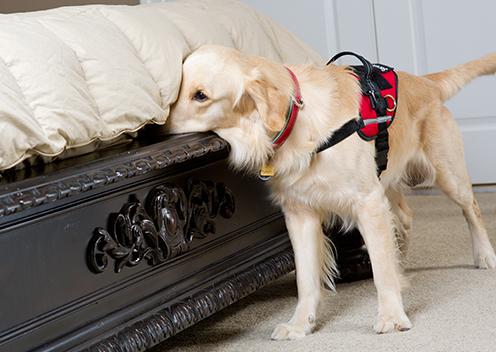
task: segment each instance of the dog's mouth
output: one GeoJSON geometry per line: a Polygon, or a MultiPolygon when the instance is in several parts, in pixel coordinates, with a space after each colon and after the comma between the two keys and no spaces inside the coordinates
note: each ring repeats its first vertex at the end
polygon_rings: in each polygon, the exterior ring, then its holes
{"type": "Polygon", "coordinates": [[[166,132],[170,134],[178,134],[192,132],[182,127],[181,126],[181,125],[171,122],[169,118],[163,127],[166,132]]]}
{"type": "Polygon", "coordinates": [[[205,132],[211,129],[207,128],[200,123],[194,120],[190,119],[182,119],[175,117],[169,116],[165,124],[164,123],[164,128],[168,133],[173,134],[189,133],[200,132],[205,132]]]}

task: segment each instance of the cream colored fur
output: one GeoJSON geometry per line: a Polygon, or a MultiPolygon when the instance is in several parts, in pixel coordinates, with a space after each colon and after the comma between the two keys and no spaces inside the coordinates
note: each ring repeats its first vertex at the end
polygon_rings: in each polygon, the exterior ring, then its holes
{"type": "Polygon", "coordinates": [[[370,255],[378,297],[378,316],[374,329],[379,333],[411,329],[411,323],[404,311],[401,293],[402,281],[398,246],[403,254],[407,248],[412,216],[401,190],[408,184],[435,183],[461,207],[471,230],[475,266],[482,268],[496,268],[496,256],[488,238],[464,163],[462,141],[457,125],[443,103],[471,80],[480,75],[494,73],[496,69],[496,54],[445,71],[421,77],[399,72],[399,102],[395,121],[390,128],[390,147],[388,168],[379,179],[376,174],[374,142],[365,142],[356,134],[318,155],[312,152],[346,121],[357,116],[361,88],[346,67],[331,65],[326,67],[304,66],[290,66],[298,78],[305,106],[301,111],[292,134],[283,146],[274,150],[271,141],[276,132],[283,127],[293,83],[284,66],[262,58],[246,56],[235,50],[217,46],[204,46],[184,61],[181,91],[170,117],[169,128],[175,133],[214,130],[232,145],[231,162],[236,167],[255,174],[270,159],[276,170],[276,175],[268,183],[274,201],[282,207],[295,255],[299,301],[294,314],[288,323],[278,325],[272,334],[273,339],[298,339],[311,332],[315,325],[322,284],[333,287],[332,277],[337,273],[333,255],[322,231],[322,224],[336,215],[359,227],[370,255]],[[193,98],[199,90],[208,97],[204,102],[193,98]]]}

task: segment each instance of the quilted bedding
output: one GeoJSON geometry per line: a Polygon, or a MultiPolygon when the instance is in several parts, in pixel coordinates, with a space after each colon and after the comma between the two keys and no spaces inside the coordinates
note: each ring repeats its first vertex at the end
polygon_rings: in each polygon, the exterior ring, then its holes
{"type": "Polygon", "coordinates": [[[72,148],[87,146],[96,141],[110,141],[125,133],[130,133],[149,123],[165,124],[170,106],[177,98],[181,77],[181,65],[184,58],[201,44],[212,43],[234,47],[246,53],[265,56],[277,61],[290,63],[321,62],[321,58],[287,31],[244,4],[233,0],[186,0],[152,5],[126,6],[105,6],[101,5],[68,7],[29,13],[0,15],[0,170],[10,168],[28,157],[36,155],[52,157],[72,148]]]}

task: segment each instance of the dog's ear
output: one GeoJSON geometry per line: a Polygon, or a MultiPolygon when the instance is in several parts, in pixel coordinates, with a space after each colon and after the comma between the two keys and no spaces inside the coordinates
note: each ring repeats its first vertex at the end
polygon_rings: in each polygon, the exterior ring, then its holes
{"type": "MultiPolygon", "coordinates": [[[[284,94],[277,86],[277,82],[273,82],[269,79],[258,72],[258,73],[252,75],[252,79],[246,81],[244,89],[244,93],[239,102],[243,104],[243,99],[250,98],[253,102],[265,126],[269,131],[274,132],[280,131],[285,126],[285,116],[288,104],[288,96],[284,94]]],[[[245,100],[244,104],[248,103],[245,100]]]]}

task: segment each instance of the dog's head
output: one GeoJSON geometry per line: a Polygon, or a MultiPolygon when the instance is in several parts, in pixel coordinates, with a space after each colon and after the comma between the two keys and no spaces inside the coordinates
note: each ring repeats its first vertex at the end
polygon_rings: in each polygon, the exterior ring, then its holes
{"type": "Polygon", "coordinates": [[[291,86],[287,73],[282,65],[273,64],[262,58],[245,56],[235,49],[211,45],[200,48],[190,55],[183,64],[183,76],[178,100],[172,107],[168,123],[169,130],[173,133],[196,132],[211,130],[215,131],[240,126],[243,119],[252,119],[261,122],[269,134],[279,130],[284,126],[286,112],[291,86]]]}

